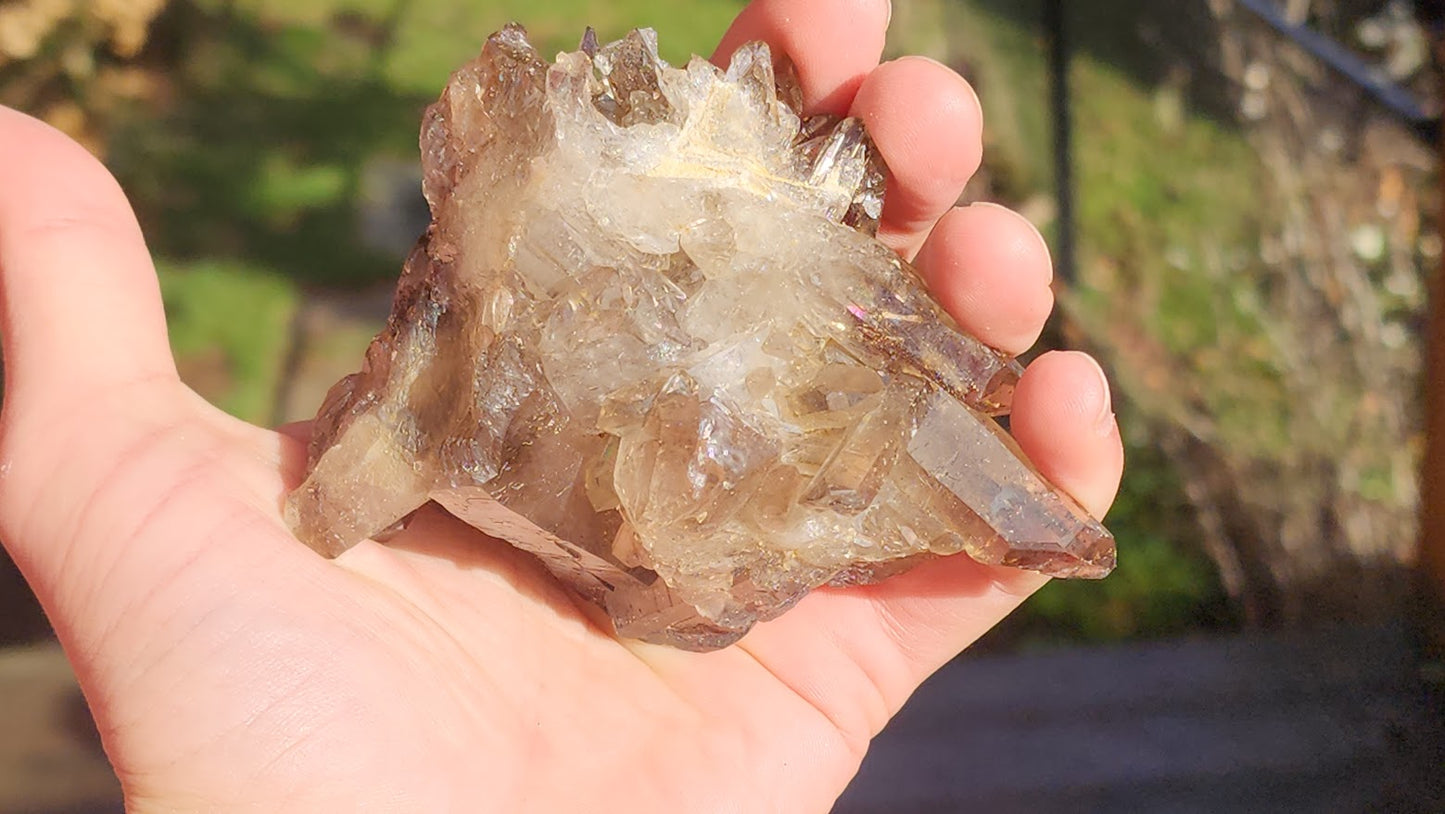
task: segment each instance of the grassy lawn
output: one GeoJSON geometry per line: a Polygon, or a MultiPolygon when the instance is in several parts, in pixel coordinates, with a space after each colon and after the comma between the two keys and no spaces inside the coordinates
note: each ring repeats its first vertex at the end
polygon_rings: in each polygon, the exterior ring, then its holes
{"type": "Polygon", "coordinates": [[[270,421],[287,351],[291,324],[299,298],[293,284],[281,277],[253,267],[220,260],[200,261],[185,265],[162,263],[159,270],[171,342],[184,378],[208,400],[236,416],[262,425],[270,421]]]}
{"type": "Polygon", "coordinates": [[[526,26],[534,43],[545,55],[575,49],[585,26],[593,26],[604,40],[619,37],[634,27],[652,27],[661,31],[660,46],[664,57],[677,63],[696,53],[707,55],[743,3],[738,0],[591,0],[485,0],[481,2],[454,2],[450,0],[419,0],[405,4],[392,0],[252,0],[234,5],[264,23],[300,32],[320,31],[337,19],[346,20],[349,27],[393,28],[393,36],[379,70],[389,86],[434,97],[449,73],[477,51],[483,37],[511,21],[526,26]]]}

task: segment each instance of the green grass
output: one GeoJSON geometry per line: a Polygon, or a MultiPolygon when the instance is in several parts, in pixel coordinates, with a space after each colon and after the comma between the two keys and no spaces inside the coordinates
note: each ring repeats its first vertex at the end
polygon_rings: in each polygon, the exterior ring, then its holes
{"type": "Polygon", "coordinates": [[[276,400],[298,298],[295,288],[285,279],[261,269],[216,259],[183,265],[161,264],[160,277],[172,348],[184,375],[207,399],[240,418],[263,424],[269,421],[276,400]]]}
{"type": "Polygon", "coordinates": [[[252,0],[235,6],[269,25],[284,26],[288,30],[315,34],[342,16],[354,27],[358,22],[382,26],[395,19],[394,35],[380,71],[387,84],[397,90],[435,95],[450,72],[477,52],[486,35],[512,21],[524,24],[537,48],[549,57],[559,51],[575,49],[585,27],[593,26],[604,40],[619,37],[633,27],[654,27],[661,32],[660,45],[664,58],[682,62],[694,53],[707,55],[743,3],[738,0],[582,0],[490,0],[483,2],[456,2],[452,0],[421,0],[409,3],[379,0],[252,0]]]}
{"type": "Polygon", "coordinates": [[[1199,390],[1185,393],[1136,380],[1127,383],[1129,392],[1151,403],[1145,406],[1160,416],[1177,417],[1191,407],[1180,399],[1196,399],[1213,419],[1219,441],[1232,447],[1253,449],[1264,455],[1281,454],[1293,440],[1287,429],[1292,404],[1266,341],[1269,316],[1252,307],[1260,278],[1235,265],[1242,256],[1252,261],[1263,215],[1257,193],[1265,180],[1258,159],[1241,135],[1204,116],[1187,116],[1173,129],[1160,127],[1152,97],[1129,78],[1106,66],[1086,63],[1075,75],[1078,97],[1095,103],[1079,107],[1080,281],[1064,304],[1105,344],[1124,348],[1142,339],[1152,344],[1154,353],[1135,359],[1137,367],[1125,373],[1141,379],[1150,374],[1149,364],[1192,371],[1199,390]],[[1137,336],[1120,335],[1118,325],[1134,326],[1137,336]]]}

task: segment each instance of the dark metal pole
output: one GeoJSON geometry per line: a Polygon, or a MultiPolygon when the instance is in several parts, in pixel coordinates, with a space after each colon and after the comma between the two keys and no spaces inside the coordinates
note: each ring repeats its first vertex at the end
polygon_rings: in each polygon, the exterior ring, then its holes
{"type": "MultiPolygon", "coordinates": [[[[1415,623],[1421,636],[1425,659],[1436,665],[1445,666],[1445,262],[1437,261],[1430,287],[1425,335],[1425,445],[1421,467],[1421,525],[1418,556],[1419,586],[1415,623]]],[[[1445,3],[1426,4],[1427,16],[1422,15],[1432,32],[1436,65],[1445,66],[1445,36],[1440,25],[1445,16],[1445,3]]],[[[1438,143],[1440,160],[1445,163],[1445,136],[1438,143]]],[[[1445,232],[1445,210],[1439,214],[1439,228],[1445,232]]],[[[1445,688],[1445,679],[1436,676],[1436,684],[1445,688]]],[[[1445,181],[1441,181],[1441,190],[1445,193],[1445,181]]]]}
{"type": "Polygon", "coordinates": [[[1069,69],[1071,62],[1071,44],[1068,36],[1065,0],[1044,0],[1043,9],[1044,30],[1047,38],[1050,81],[1050,103],[1053,125],[1054,171],[1057,208],[1055,258],[1055,272],[1058,279],[1065,284],[1074,283],[1076,270],[1075,245],[1075,206],[1072,155],[1072,115],[1070,103],[1069,69]]]}
{"type": "MultiPolygon", "coordinates": [[[[1438,140],[1440,122],[1437,114],[1428,109],[1407,89],[1389,80],[1380,70],[1339,43],[1304,24],[1296,24],[1287,19],[1272,0],[1236,0],[1240,5],[1340,75],[1362,89],[1381,105],[1406,122],[1427,140],[1438,140]]],[[[1425,1],[1422,16],[1441,4],[1425,1]]]]}

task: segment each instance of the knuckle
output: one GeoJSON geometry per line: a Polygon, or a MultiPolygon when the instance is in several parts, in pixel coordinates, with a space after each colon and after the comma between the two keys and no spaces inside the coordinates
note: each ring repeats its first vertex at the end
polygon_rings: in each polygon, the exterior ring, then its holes
{"type": "Polygon", "coordinates": [[[33,246],[44,246],[65,245],[97,238],[130,238],[136,233],[136,226],[128,208],[119,210],[93,203],[76,203],[67,211],[38,214],[21,225],[16,231],[16,238],[33,246]]]}

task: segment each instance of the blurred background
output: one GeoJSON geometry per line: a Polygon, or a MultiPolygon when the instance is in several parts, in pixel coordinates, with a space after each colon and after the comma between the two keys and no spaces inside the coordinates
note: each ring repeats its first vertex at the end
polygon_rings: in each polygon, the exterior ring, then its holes
{"type": "MultiPolygon", "coordinates": [[[[1021,209],[1051,238],[1060,306],[1043,344],[1090,349],[1110,370],[1130,461],[1109,525],[1119,538],[1120,568],[1102,584],[1056,583],[928,685],[879,743],[839,811],[1258,811],[1445,811],[1440,649],[1443,543],[1421,535],[1427,295],[1442,253],[1437,139],[1442,92],[1430,3],[1350,0],[895,0],[889,52],[930,54],[972,79],[986,108],[986,164],[962,201],[993,200],[1021,209]]],[[[102,157],[130,194],[159,265],[174,349],[187,382],[229,412],[264,425],[311,417],[327,387],[354,368],[385,315],[400,261],[428,220],[420,195],[416,135],[420,112],[488,34],[510,20],[522,21],[545,54],[573,48],[586,24],[610,39],[637,25],[657,28],[665,58],[708,53],[742,2],[712,0],[0,0],[0,101],[49,121],[102,157]]],[[[5,561],[0,581],[0,812],[118,811],[117,792],[67,669],[18,573],[5,561]]]]}

